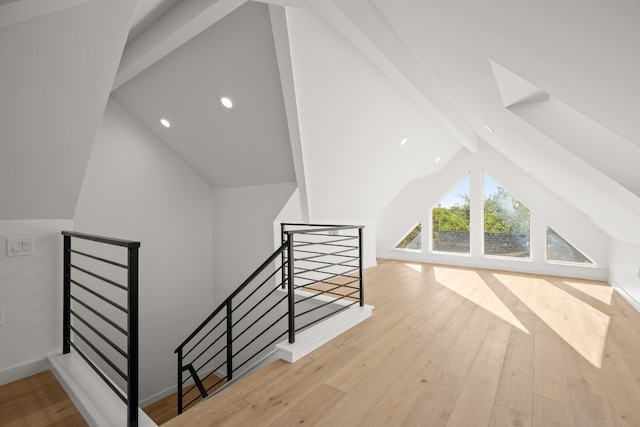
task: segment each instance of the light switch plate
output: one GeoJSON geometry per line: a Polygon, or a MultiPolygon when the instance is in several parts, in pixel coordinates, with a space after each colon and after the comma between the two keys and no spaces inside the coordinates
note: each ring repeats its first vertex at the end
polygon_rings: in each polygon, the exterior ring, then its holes
{"type": "Polygon", "coordinates": [[[7,237],[7,256],[9,257],[29,255],[34,255],[34,250],[33,237],[7,237]]]}

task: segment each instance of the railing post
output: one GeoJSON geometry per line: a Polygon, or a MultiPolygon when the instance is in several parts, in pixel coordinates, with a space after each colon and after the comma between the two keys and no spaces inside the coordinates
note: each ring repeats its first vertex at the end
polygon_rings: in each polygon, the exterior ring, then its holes
{"type": "Polygon", "coordinates": [[[363,272],[363,229],[359,227],[358,231],[359,253],[359,295],[360,297],[359,304],[362,308],[364,305],[364,295],[363,272]]]}
{"type": "MultiPolygon", "coordinates": [[[[285,257],[285,251],[282,251],[281,258],[281,277],[282,275],[281,288],[285,289],[286,276],[285,267],[286,262],[285,257]]],[[[285,240],[285,223],[281,223],[281,244],[284,244],[285,240]]]]}
{"type": "Polygon", "coordinates": [[[177,395],[178,401],[177,403],[178,415],[182,414],[183,410],[183,404],[182,383],[183,379],[182,378],[182,358],[183,350],[180,346],[177,352],[178,356],[178,370],[177,395]]]}
{"type": "Polygon", "coordinates": [[[70,325],[70,296],[71,292],[70,288],[71,270],[70,264],[71,264],[71,236],[64,236],[63,251],[64,251],[63,256],[63,354],[66,354],[70,352],[70,340],[71,336],[70,325]]]}
{"type": "Polygon", "coordinates": [[[232,359],[233,355],[232,342],[233,344],[232,333],[232,315],[231,300],[229,300],[226,307],[227,331],[227,381],[231,381],[233,378],[233,363],[232,359]]]}
{"type": "Polygon", "coordinates": [[[287,254],[288,262],[288,314],[289,336],[289,343],[295,343],[295,313],[294,274],[294,264],[293,241],[294,237],[293,233],[289,233],[288,236],[287,254]]]}
{"type": "Polygon", "coordinates": [[[138,281],[139,259],[138,247],[129,247],[128,252],[128,332],[127,386],[128,426],[138,426],[138,399],[139,395],[138,376],[138,340],[139,336],[138,327],[138,281]]]}

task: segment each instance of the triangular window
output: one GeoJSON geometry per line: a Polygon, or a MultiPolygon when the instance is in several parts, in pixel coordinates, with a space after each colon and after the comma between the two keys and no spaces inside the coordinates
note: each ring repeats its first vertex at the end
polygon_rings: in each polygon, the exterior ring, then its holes
{"type": "Polygon", "coordinates": [[[546,257],[547,261],[555,261],[593,264],[593,262],[580,251],[563,238],[551,228],[547,226],[546,235],[546,240],[547,244],[546,257]]]}
{"type": "Polygon", "coordinates": [[[470,254],[470,177],[468,174],[448,193],[444,196],[432,210],[432,227],[433,231],[432,240],[432,245],[433,251],[443,252],[464,253],[470,254]]]}
{"type": "Polygon", "coordinates": [[[418,223],[415,227],[411,229],[395,247],[397,249],[414,250],[418,250],[418,251],[422,249],[421,242],[421,223],[418,223]]]}
{"type": "Polygon", "coordinates": [[[489,255],[525,258],[530,258],[530,213],[528,208],[509,193],[487,174],[485,172],[484,177],[484,254],[489,255]]]}

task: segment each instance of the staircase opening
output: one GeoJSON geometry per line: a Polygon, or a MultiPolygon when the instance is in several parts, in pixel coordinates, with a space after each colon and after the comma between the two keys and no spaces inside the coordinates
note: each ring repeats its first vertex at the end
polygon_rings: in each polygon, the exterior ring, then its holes
{"type": "MultiPolygon", "coordinates": [[[[364,306],[363,261],[363,227],[346,225],[302,224],[282,223],[281,228],[282,244],[258,269],[220,304],[176,349],[178,360],[178,410],[179,414],[248,373],[279,358],[292,362],[315,348],[305,340],[302,352],[287,347],[296,343],[297,337],[304,337],[305,331],[354,308],[365,313],[362,320],[370,315],[372,308],[364,306]]],[[[334,332],[324,335],[332,338],[334,332]]]]}

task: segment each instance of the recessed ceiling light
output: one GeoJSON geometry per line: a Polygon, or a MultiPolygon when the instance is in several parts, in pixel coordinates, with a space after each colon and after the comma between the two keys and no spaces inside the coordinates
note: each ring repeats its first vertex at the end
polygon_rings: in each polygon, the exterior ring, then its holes
{"type": "Polygon", "coordinates": [[[409,138],[405,137],[400,141],[400,145],[402,146],[406,144],[408,140],[408,139],[409,138]]]}
{"type": "Polygon", "coordinates": [[[229,97],[223,96],[221,98],[220,96],[220,101],[223,106],[229,109],[232,108],[233,104],[232,100],[229,97]]]}
{"type": "Polygon", "coordinates": [[[171,124],[170,123],[167,119],[161,117],[160,122],[164,127],[169,128],[170,128],[171,124]]]}
{"type": "Polygon", "coordinates": [[[441,157],[437,157],[435,160],[436,164],[437,163],[441,160],[441,157]]]}
{"type": "Polygon", "coordinates": [[[484,128],[489,131],[489,132],[494,133],[494,130],[492,128],[485,124],[483,124],[484,128]]]}

